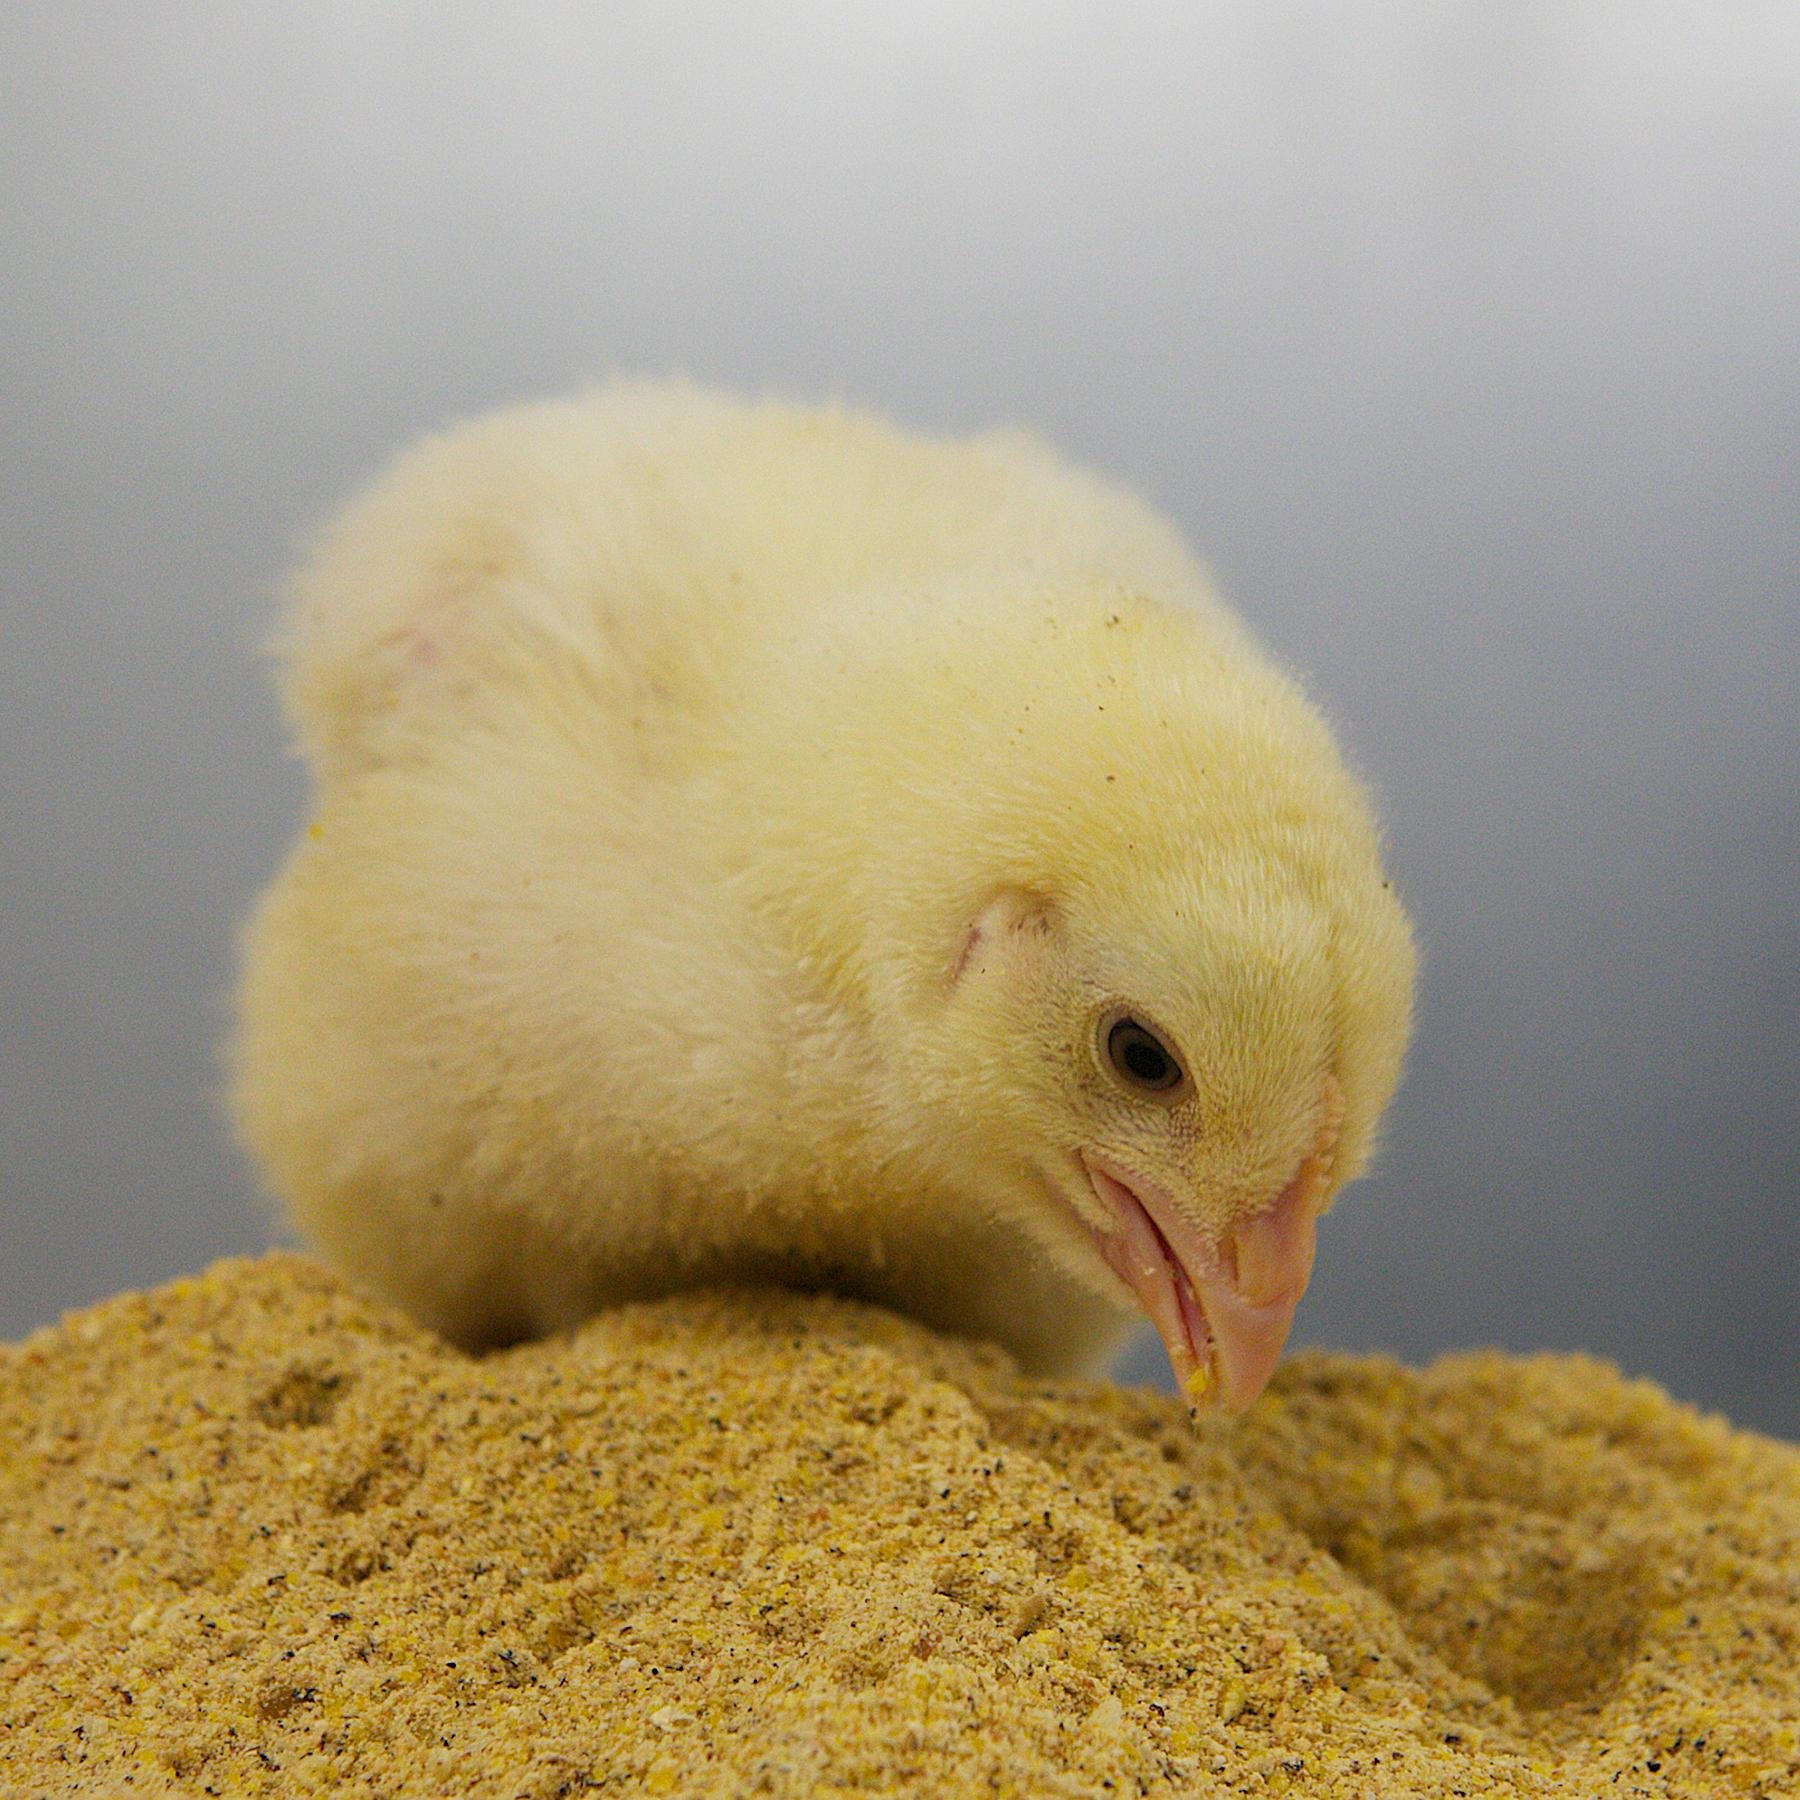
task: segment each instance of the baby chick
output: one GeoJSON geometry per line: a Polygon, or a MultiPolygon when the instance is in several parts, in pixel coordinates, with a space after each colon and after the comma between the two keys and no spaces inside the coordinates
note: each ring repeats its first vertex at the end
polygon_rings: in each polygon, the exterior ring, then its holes
{"type": "Polygon", "coordinates": [[[1134,498],[1017,434],[926,440],[857,413],[746,403],[682,386],[626,385],[483,418],[418,447],[342,516],[301,574],[280,644],[285,705],[315,774],[315,812],[246,932],[233,1086],[240,1132],[305,1234],[343,1268],[470,1348],[561,1329],[601,1306],[705,1283],[769,1280],[848,1291],[1010,1347],[1031,1371],[1089,1370],[1116,1349],[1137,1305],[1154,1323],[1189,1396],[1245,1406],[1272,1371],[1311,1268],[1317,1216],[1366,1161],[1408,1037],[1414,951],[1366,799],[1315,712],[1216,598],[1175,533],[1134,498]]]}

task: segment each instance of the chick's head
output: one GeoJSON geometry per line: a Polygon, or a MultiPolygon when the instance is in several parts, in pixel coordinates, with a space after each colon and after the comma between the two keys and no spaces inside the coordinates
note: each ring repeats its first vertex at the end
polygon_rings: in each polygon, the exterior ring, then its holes
{"type": "Polygon", "coordinates": [[[1115,1301],[1135,1300],[1156,1326],[1187,1395],[1241,1409],[1268,1380],[1311,1272],[1317,1218],[1368,1159],[1379,1117],[1396,1084],[1409,1031],[1414,957],[1408,921],[1381,868],[1379,840],[1367,800],[1316,714],[1279,672],[1233,657],[1230,680],[1184,681],[1174,657],[1037,688],[1037,722],[987,746],[981,829],[956,834],[988,847],[972,879],[940,915],[937,983],[916,1008],[909,1041],[921,1114],[979,1177],[980,1200],[1018,1220],[1046,1252],[1115,1301]]]}

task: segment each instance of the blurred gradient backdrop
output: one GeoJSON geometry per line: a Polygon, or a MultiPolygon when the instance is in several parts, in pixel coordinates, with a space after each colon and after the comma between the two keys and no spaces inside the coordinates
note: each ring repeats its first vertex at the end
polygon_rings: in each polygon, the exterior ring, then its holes
{"type": "Polygon", "coordinates": [[[0,1336],[269,1239],[268,1210],[230,1146],[214,1093],[236,923],[300,817],[302,794],[255,651],[293,549],[336,501],[416,432],[478,409],[630,370],[869,403],[925,429],[1020,422],[1142,489],[1189,530],[1233,600],[1308,683],[1380,794],[1425,955],[1420,1033],[1380,1166],[1332,1215],[1297,1339],[1420,1357],[1457,1344],[1593,1349],[1743,1422],[1800,1437],[1800,735],[1800,5],[1778,4],[1086,4],[191,4],[9,0],[0,31],[0,1336]]]}

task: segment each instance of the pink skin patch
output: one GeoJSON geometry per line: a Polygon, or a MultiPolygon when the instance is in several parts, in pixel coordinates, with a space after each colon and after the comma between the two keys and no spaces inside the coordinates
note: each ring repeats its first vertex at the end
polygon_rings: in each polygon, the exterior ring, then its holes
{"type": "Polygon", "coordinates": [[[414,624],[389,633],[380,640],[381,648],[397,652],[402,661],[412,666],[427,668],[435,666],[441,659],[442,649],[439,639],[420,625],[414,624]]]}
{"type": "Polygon", "coordinates": [[[1321,1093],[1321,1126],[1313,1148],[1272,1205],[1214,1236],[1190,1222],[1165,1190],[1105,1158],[1083,1153],[1082,1166],[1110,1222],[1106,1230],[1087,1227],[1100,1255],[1133,1293],[1160,1335],[1183,1393],[1196,1405],[1217,1400],[1229,1411],[1242,1411],[1262,1390],[1276,1366],[1313,1266],[1317,1216],[1323,1200],[1343,1104],[1336,1080],[1328,1075],[1321,1093]]]}

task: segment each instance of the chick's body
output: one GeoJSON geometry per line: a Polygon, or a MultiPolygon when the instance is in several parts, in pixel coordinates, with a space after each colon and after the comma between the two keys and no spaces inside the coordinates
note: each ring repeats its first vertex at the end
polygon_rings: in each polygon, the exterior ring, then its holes
{"type": "Polygon", "coordinates": [[[286,702],[316,776],[314,814],[248,931],[233,1079],[239,1126],[304,1232],[333,1259],[466,1345],[557,1329],[601,1305],[719,1279],[829,1284],[1010,1345],[1034,1369],[1090,1367],[1128,1326],[1139,1258],[1211,1257],[1233,1237],[1310,1168],[1305,1222],[1363,1162],[1405,1046],[1412,952],[1363,797],[1310,708],[1214,597],[1176,536],[1135,500],[1016,435],[929,442],[859,415],[736,402],[684,387],[628,386],[482,419],[416,449],[341,518],[301,576],[283,642],[286,702]],[[1184,1087],[1173,1105],[1123,1089],[1093,1036],[1124,1005],[1179,1043],[1184,1087]]]}

